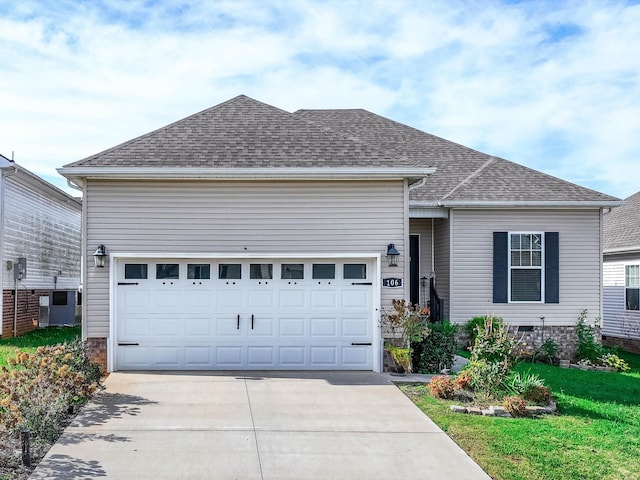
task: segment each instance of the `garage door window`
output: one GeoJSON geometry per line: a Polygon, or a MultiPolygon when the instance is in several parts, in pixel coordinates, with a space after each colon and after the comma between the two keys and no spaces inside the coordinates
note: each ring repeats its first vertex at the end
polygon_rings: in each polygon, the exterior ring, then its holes
{"type": "Polygon", "coordinates": [[[313,279],[335,279],[335,264],[313,264],[313,279]]]}
{"type": "Polygon", "coordinates": [[[187,264],[187,279],[210,279],[210,264],[187,264]]]}
{"type": "Polygon", "coordinates": [[[366,264],[344,264],[343,275],[343,279],[366,279],[366,264]]]}
{"type": "Polygon", "coordinates": [[[281,279],[304,279],[304,264],[281,264],[281,279]]]}
{"type": "Polygon", "coordinates": [[[273,264],[250,264],[250,279],[273,279],[273,264]]]}
{"type": "Polygon", "coordinates": [[[124,269],[124,275],[125,279],[148,279],[148,269],[147,264],[125,264],[124,269]]]}
{"type": "Polygon", "coordinates": [[[219,274],[218,279],[241,279],[241,264],[219,264],[219,274]]]}
{"type": "Polygon", "coordinates": [[[179,279],[179,264],[156,264],[156,279],[179,279]]]}

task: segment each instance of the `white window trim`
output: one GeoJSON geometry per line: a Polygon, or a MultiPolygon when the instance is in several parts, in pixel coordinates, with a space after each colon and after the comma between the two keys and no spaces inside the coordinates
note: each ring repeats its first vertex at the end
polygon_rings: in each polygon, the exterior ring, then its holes
{"type": "Polygon", "coordinates": [[[640,310],[632,310],[627,308],[627,289],[636,289],[640,290],[640,286],[638,287],[631,287],[627,285],[627,267],[636,266],[640,269],[640,263],[625,263],[624,266],[624,312],[640,312],[640,310]]]}
{"type": "Polygon", "coordinates": [[[545,233],[538,231],[508,231],[508,244],[507,248],[508,260],[508,303],[523,304],[545,304],[545,233]],[[512,267],[511,262],[511,241],[512,235],[539,235],[541,239],[541,266],[522,266],[512,267]],[[511,300],[512,292],[511,277],[512,269],[523,270],[523,269],[540,270],[541,281],[540,301],[523,301],[511,300]]]}

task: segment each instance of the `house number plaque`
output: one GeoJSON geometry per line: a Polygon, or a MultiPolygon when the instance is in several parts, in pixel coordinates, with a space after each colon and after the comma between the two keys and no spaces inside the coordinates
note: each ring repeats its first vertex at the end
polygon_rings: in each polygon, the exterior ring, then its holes
{"type": "Polygon", "coordinates": [[[383,287],[388,287],[393,288],[402,287],[402,279],[400,278],[383,278],[383,287]]]}

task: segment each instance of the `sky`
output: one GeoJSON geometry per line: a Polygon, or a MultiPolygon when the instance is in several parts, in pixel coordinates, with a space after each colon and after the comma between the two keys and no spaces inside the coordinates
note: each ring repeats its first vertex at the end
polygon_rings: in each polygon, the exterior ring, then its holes
{"type": "Polygon", "coordinates": [[[619,198],[625,198],[640,190],[640,0],[531,0],[382,0],[307,0],[201,0],[0,0],[0,153],[74,195],[56,169],[242,94],[291,112],[301,109],[362,108],[492,155],[498,156],[619,198]]]}

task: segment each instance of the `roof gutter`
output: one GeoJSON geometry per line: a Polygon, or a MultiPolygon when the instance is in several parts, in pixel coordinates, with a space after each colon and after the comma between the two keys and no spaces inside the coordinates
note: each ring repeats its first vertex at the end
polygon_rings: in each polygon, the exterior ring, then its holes
{"type": "Polygon", "coordinates": [[[582,201],[578,200],[560,201],[484,201],[470,201],[462,200],[456,201],[454,200],[450,201],[444,200],[437,203],[444,207],[475,208],[607,208],[620,206],[623,200],[594,200],[582,201]]]}
{"type": "Polygon", "coordinates": [[[602,252],[605,254],[622,254],[629,253],[640,252],[640,245],[636,245],[638,246],[625,247],[609,249],[606,249],[602,252]]]}
{"type": "Polygon", "coordinates": [[[322,167],[298,168],[219,168],[165,167],[63,167],[56,170],[62,175],[76,184],[82,184],[82,178],[97,179],[195,179],[218,180],[367,180],[396,180],[408,178],[411,183],[435,172],[435,168],[379,167],[373,168],[322,167]]]}

